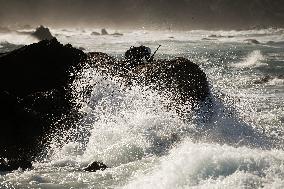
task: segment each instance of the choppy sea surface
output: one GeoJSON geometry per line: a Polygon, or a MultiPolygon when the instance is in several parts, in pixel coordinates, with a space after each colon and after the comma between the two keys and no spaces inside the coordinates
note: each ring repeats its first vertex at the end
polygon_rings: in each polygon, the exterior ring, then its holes
{"type": "MultiPolygon", "coordinates": [[[[150,90],[137,84],[130,89],[122,85],[118,78],[107,78],[100,75],[96,70],[86,69],[79,74],[78,78],[73,84],[78,103],[82,103],[85,116],[78,124],[77,129],[65,134],[72,139],[62,144],[63,139],[52,136],[50,147],[46,150],[47,155],[33,162],[34,169],[26,171],[19,170],[9,173],[0,173],[0,188],[63,188],[137,188],[151,189],[196,188],[284,188],[284,29],[273,29],[238,31],[207,31],[203,30],[185,31],[149,31],[145,30],[129,31],[120,31],[124,36],[96,36],[90,34],[97,29],[52,29],[52,33],[64,44],[71,43],[74,47],[81,48],[86,52],[99,51],[108,53],[120,59],[130,46],[143,45],[149,46],[154,51],[158,45],[162,45],[155,57],[168,59],[179,56],[188,58],[200,66],[207,75],[214,100],[213,112],[209,120],[203,121],[197,115],[189,114],[186,119],[182,118],[171,108],[166,108],[165,104],[172,104],[166,94],[150,90]],[[92,161],[102,161],[111,168],[93,173],[81,171],[92,161]],[[88,84],[92,87],[91,97],[87,101],[82,99],[83,90],[88,84]]],[[[36,42],[32,37],[10,33],[0,35],[0,52],[7,52],[24,45],[36,42]]],[[[182,108],[187,108],[185,103],[182,108]]]]}

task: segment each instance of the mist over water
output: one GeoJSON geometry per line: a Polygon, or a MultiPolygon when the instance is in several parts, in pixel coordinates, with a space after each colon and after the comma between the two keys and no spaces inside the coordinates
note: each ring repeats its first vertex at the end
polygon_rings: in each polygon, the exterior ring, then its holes
{"type": "Polygon", "coordinates": [[[115,0],[63,0],[59,1],[53,0],[27,0],[23,1],[15,0],[0,0],[0,25],[38,25],[42,24],[54,26],[75,26],[94,27],[98,26],[103,27],[126,28],[156,28],[165,29],[170,28],[175,30],[182,29],[242,29],[272,27],[283,27],[283,20],[284,16],[283,11],[283,1],[279,0],[252,0],[248,1],[244,0],[233,1],[227,0],[217,0],[219,1],[205,0],[201,1],[197,0],[178,0],[174,1],[170,0],[115,0]]]}

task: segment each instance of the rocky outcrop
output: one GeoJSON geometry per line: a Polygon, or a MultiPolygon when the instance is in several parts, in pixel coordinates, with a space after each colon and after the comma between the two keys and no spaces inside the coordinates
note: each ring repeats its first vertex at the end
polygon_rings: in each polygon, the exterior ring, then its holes
{"type": "Polygon", "coordinates": [[[123,61],[119,61],[112,57],[104,53],[89,53],[88,58],[89,64],[90,64],[108,74],[118,76],[123,78],[125,82],[131,85],[134,81],[144,85],[150,86],[154,89],[159,90],[166,90],[175,94],[173,100],[181,103],[188,102],[194,106],[204,101],[209,97],[210,91],[206,75],[200,68],[197,64],[195,64],[189,60],[181,57],[170,60],[154,60],[150,63],[139,64],[133,63],[134,66],[128,66],[133,62],[123,61]]]}
{"type": "Polygon", "coordinates": [[[92,32],[91,35],[96,35],[94,36],[102,35],[98,32],[92,32]]]}
{"type": "Polygon", "coordinates": [[[123,34],[121,33],[116,32],[110,35],[117,36],[123,36],[123,34]]]}
{"type": "Polygon", "coordinates": [[[70,127],[70,123],[78,118],[70,92],[69,85],[74,78],[71,73],[75,72],[81,68],[81,62],[85,60],[86,56],[82,51],[74,48],[70,45],[62,45],[54,38],[51,40],[44,40],[38,43],[23,47],[19,49],[6,54],[0,58],[0,101],[1,105],[0,114],[1,129],[0,136],[0,157],[11,159],[15,161],[29,161],[39,154],[48,134],[55,130],[65,130],[70,127]]]}
{"type": "Polygon", "coordinates": [[[22,160],[6,160],[2,158],[0,158],[0,172],[8,172],[19,169],[25,170],[28,169],[32,169],[32,163],[30,161],[22,160]]]}
{"type": "Polygon", "coordinates": [[[251,44],[260,44],[260,42],[255,39],[247,39],[243,41],[246,43],[251,44]]]}
{"type": "Polygon", "coordinates": [[[176,101],[185,102],[189,101],[195,104],[203,101],[208,97],[210,92],[206,75],[200,68],[198,65],[185,58],[180,57],[170,60],[157,60],[149,64],[142,65],[138,66],[136,71],[133,73],[135,74],[139,72],[143,74],[144,77],[139,77],[147,85],[154,84],[153,86],[158,88],[160,90],[167,90],[175,94],[174,99],[176,101]]]}
{"type": "MultiPolygon", "coordinates": [[[[54,38],[54,39],[41,41],[0,56],[0,101],[1,105],[0,114],[1,129],[0,136],[0,157],[14,161],[7,164],[2,162],[2,170],[8,170],[29,167],[27,162],[31,162],[35,157],[41,153],[44,146],[48,141],[47,136],[52,133],[58,131],[62,133],[72,127],[72,123],[76,122],[80,117],[70,89],[70,85],[76,77],[71,73],[77,73],[87,64],[105,74],[121,77],[123,82],[131,86],[134,81],[144,85],[150,86],[153,90],[169,91],[176,95],[172,97],[175,102],[180,103],[189,102],[194,106],[206,100],[210,93],[205,73],[199,67],[199,66],[184,58],[177,58],[170,60],[155,60],[150,63],[130,65],[134,62],[121,61],[104,53],[95,52],[86,54],[80,50],[74,48],[70,45],[62,45],[54,38]]],[[[103,170],[108,167],[99,162],[95,162],[89,166],[84,170],[89,171],[103,170]]]]}
{"type": "Polygon", "coordinates": [[[95,172],[100,170],[102,171],[108,168],[104,163],[95,161],[95,162],[92,163],[82,170],[89,172],[95,172]]]}
{"type": "Polygon", "coordinates": [[[267,75],[263,77],[262,77],[259,79],[253,81],[254,84],[263,84],[268,82],[273,79],[273,77],[268,75],[267,75]]]}
{"type": "Polygon", "coordinates": [[[106,29],[103,28],[101,31],[101,33],[97,32],[95,32],[95,31],[90,34],[95,36],[104,35],[108,35],[117,36],[115,37],[123,36],[123,34],[121,33],[116,32],[111,34],[108,33],[106,29]]]}
{"type": "Polygon", "coordinates": [[[108,33],[106,29],[104,27],[101,31],[101,35],[108,35],[108,33]]]}
{"type": "Polygon", "coordinates": [[[51,40],[53,37],[49,29],[41,25],[41,27],[40,25],[37,29],[36,27],[36,31],[31,34],[31,35],[35,37],[39,40],[51,40]]]}

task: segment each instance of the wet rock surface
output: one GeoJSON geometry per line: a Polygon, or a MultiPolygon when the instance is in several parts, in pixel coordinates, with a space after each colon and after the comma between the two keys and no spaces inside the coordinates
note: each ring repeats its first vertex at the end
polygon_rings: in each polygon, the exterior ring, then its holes
{"type": "Polygon", "coordinates": [[[7,160],[0,158],[0,172],[8,172],[19,169],[25,170],[30,169],[32,169],[32,163],[30,161],[22,160],[7,160]]]}
{"type": "Polygon", "coordinates": [[[95,161],[95,162],[92,163],[85,168],[84,167],[84,171],[91,172],[95,172],[100,170],[102,171],[108,168],[104,163],[95,161]]]}
{"type": "Polygon", "coordinates": [[[17,160],[22,160],[29,161],[39,154],[46,141],[46,136],[55,129],[67,130],[71,122],[79,118],[75,109],[70,92],[69,85],[73,80],[71,72],[75,72],[80,68],[80,64],[86,56],[83,52],[68,45],[62,45],[54,38],[51,40],[44,40],[40,42],[26,46],[6,54],[0,57],[0,101],[2,107],[0,111],[1,130],[0,135],[0,157],[17,160]]]}
{"type": "Polygon", "coordinates": [[[101,31],[101,35],[108,35],[108,33],[106,29],[104,27],[101,31]]]}
{"type": "Polygon", "coordinates": [[[119,76],[124,78],[125,82],[130,84],[134,81],[144,85],[150,86],[154,89],[161,90],[166,90],[177,94],[174,100],[182,102],[190,101],[197,104],[205,100],[210,95],[210,91],[206,75],[200,68],[198,65],[185,58],[179,57],[175,58],[171,60],[164,60],[160,59],[154,60],[149,63],[145,62],[143,63],[137,64],[137,62],[125,61],[119,61],[112,57],[104,53],[88,53],[88,59],[89,63],[95,67],[105,72],[114,76],[119,76]]]}
{"type": "MultiPolygon", "coordinates": [[[[121,77],[121,81],[130,85],[134,82],[147,86],[151,86],[152,89],[164,91],[169,91],[176,95],[171,99],[179,103],[184,103],[188,101],[194,106],[204,101],[208,98],[210,91],[205,73],[195,64],[189,60],[184,58],[175,58],[171,60],[163,60],[159,59],[147,63],[140,62],[139,64],[125,60],[119,60],[104,53],[96,52],[86,54],[82,51],[74,48],[70,45],[62,45],[54,37],[50,40],[44,40],[40,42],[26,46],[6,54],[0,57],[0,102],[2,106],[0,113],[1,128],[0,137],[0,157],[6,158],[15,162],[29,162],[33,161],[35,157],[39,155],[47,142],[47,136],[54,131],[65,131],[71,128],[81,116],[78,112],[71,91],[70,85],[75,78],[74,73],[80,72],[85,65],[91,66],[104,74],[121,77]]],[[[105,170],[107,166],[99,162],[95,162],[84,169],[88,171],[105,170]]],[[[10,166],[10,170],[19,168],[18,163],[14,163],[15,166],[10,166]]],[[[6,165],[2,163],[2,169],[9,169],[6,165]]],[[[29,166],[21,166],[24,168],[29,166]]]]}
{"type": "Polygon", "coordinates": [[[33,36],[40,40],[49,40],[53,39],[53,37],[49,29],[50,28],[47,28],[43,26],[38,26],[40,27],[36,28],[36,31],[31,34],[33,36]]]}

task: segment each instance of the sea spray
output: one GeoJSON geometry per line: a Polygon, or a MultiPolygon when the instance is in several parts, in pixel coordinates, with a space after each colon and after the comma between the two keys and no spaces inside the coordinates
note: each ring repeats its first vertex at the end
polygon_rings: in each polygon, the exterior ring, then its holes
{"type": "Polygon", "coordinates": [[[131,31],[124,32],[125,36],[119,37],[107,36],[100,38],[90,36],[88,32],[84,33],[71,31],[65,34],[57,32],[59,41],[85,47],[90,51],[99,51],[122,55],[132,44],[145,44],[154,46],[158,43],[163,45],[159,56],[167,58],[169,57],[182,56],[194,58],[194,62],[201,64],[212,85],[215,99],[214,113],[209,122],[195,121],[181,119],[172,108],[165,108],[168,100],[167,95],[160,95],[139,86],[134,87],[133,92],[122,85],[114,77],[105,79],[94,71],[90,69],[85,71],[90,73],[88,78],[84,73],[81,78],[86,79],[85,86],[81,81],[73,86],[85,88],[75,90],[74,95],[77,102],[83,105],[81,110],[85,115],[74,131],[65,134],[67,139],[60,138],[56,141],[68,141],[60,144],[54,142],[48,157],[43,161],[33,162],[34,169],[29,171],[18,170],[11,173],[1,173],[0,180],[0,188],[61,188],[65,189],[76,188],[228,188],[283,188],[283,164],[284,158],[280,143],[274,144],[273,138],[269,142],[271,149],[263,150],[261,146],[249,145],[255,141],[265,141],[260,137],[244,137],[256,132],[279,139],[283,138],[283,86],[278,84],[253,85],[251,81],[259,76],[267,74],[274,75],[276,71],[283,72],[283,63],[278,61],[284,59],[282,50],[262,45],[243,45],[243,39],[254,38],[264,43],[268,41],[283,41],[283,29],[267,29],[265,30],[233,31],[211,31],[165,32],[151,31],[135,33],[131,31]],[[254,51],[259,51],[265,58],[261,63],[265,62],[269,65],[258,67],[253,66],[240,69],[230,65],[242,62],[254,51]],[[110,162],[111,168],[93,173],[82,171],[88,164],[99,159],[110,162]],[[218,39],[214,42],[200,41],[204,36],[208,36],[212,34],[235,37],[218,39]],[[240,140],[239,143],[229,142],[238,139],[240,133],[245,140],[240,140]],[[97,141],[102,141],[107,148],[101,149],[97,141]],[[268,51],[277,54],[277,59],[269,54],[268,51]],[[113,106],[112,102],[118,102],[120,106],[113,106]],[[79,91],[91,91],[84,94],[79,91]],[[91,84],[90,90],[85,90],[91,84]],[[171,35],[175,39],[168,39],[171,35]],[[107,128],[104,132],[101,128],[107,128]],[[164,148],[161,144],[166,144],[164,148]],[[126,154],[125,159],[122,154],[126,154]]]}
{"type": "Polygon", "coordinates": [[[236,64],[233,64],[234,67],[241,68],[247,68],[258,67],[268,65],[262,62],[263,61],[265,60],[265,55],[264,57],[260,50],[255,50],[249,54],[248,55],[243,61],[236,64]]]}

